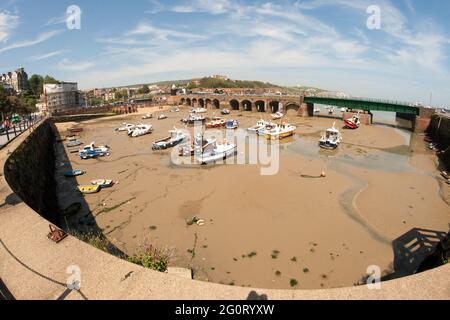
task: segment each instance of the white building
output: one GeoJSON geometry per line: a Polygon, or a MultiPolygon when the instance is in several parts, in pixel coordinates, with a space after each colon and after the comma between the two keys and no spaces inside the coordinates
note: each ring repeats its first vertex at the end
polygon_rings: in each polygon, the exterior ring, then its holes
{"type": "Polygon", "coordinates": [[[44,94],[45,111],[51,114],[50,115],[61,112],[69,111],[80,107],[80,95],[78,89],[77,83],[70,83],[65,82],[58,84],[44,84],[44,94]]]}

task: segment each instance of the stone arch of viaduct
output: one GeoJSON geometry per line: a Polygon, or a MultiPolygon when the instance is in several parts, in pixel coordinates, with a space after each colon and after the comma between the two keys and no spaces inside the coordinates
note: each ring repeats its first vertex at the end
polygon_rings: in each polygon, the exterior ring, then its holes
{"type": "Polygon", "coordinates": [[[300,97],[276,97],[235,95],[231,96],[215,95],[187,95],[183,96],[176,96],[174,103],[181,106],[186,106],[195,108],[202,107],[209,109],[220,109],[227,108],[231,110],[237,110],[247,112],[274,113],[278,111],[294,113],[300,116],[313,115],[313,110],[308,105],[303,103],[303,99],[300,97]]]}

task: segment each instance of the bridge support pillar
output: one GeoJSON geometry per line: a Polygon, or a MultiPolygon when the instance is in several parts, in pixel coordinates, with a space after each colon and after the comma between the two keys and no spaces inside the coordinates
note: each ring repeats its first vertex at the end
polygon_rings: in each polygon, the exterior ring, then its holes
{"type": "Polygon", "coordinates": [[[435,109],[425,108],[421,107],[419,110],[419,116],[414,117],[413,126],[413,131],[417,133],[424,133],[428,128],[431,122],[432,115],[434,114],[436,110],[435,109]]]}
{"type": "Polygon", "coordinates": [[[314,116],[314,104],[312,103],[302,103],[298,111],[298,116],[303,117],[310,117],[314,116]]]}

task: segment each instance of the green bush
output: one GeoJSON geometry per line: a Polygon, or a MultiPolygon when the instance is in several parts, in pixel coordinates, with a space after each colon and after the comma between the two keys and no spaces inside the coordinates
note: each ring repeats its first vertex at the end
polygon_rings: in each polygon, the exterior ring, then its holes
{"type": "Polygon", "coordinates": [[[166,271],[170,261],[171,254],[169,250],[165,249],[160,249],[150,244],[143,244],[140,248],[136,254],[128,257],[128,261],[132,263],[140,265],[146,268],[162,272],[166,271]]]}

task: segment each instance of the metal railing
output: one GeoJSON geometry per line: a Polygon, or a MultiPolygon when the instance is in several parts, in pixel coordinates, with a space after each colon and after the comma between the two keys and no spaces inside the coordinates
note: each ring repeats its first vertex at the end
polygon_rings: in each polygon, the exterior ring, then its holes
{"type": "Polygon", "coordinates": [[[42,116],[31,116],[28,118],[23,120],[18,123],[13,124],[10,126],[2,126],[0,129],[0,150],[24,132],[31,129],[38,123],[46,117],[42,116]]]}

